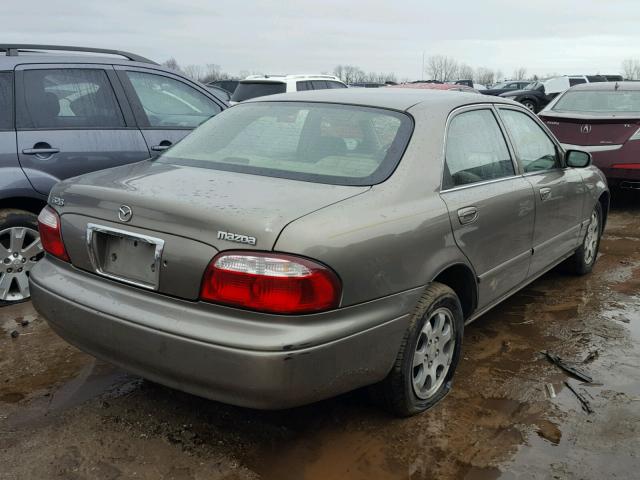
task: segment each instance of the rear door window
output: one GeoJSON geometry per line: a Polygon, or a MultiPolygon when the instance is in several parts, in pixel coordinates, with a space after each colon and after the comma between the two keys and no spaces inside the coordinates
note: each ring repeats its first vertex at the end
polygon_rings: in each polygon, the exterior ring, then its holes
{"type": "Polygon", "coordinates": [[[240,82],[238,85],[231,98],[232,101],[239,102],[253,98],[282,93],[286,93],[286,84],[282,82],[240,82]]]}
{"type": "Polygon", "coordinates": [[[221,107],[205,95],[186,83],[167,76],[137,71],[126,71],[127,75],[144,111],[149,126],[156,128],[193,128],[220,112],[221,107]]]}
{"type": "Polygon", "coordinates": [[[451,120],[447,135],[445,168],[442,188],[446,189],[515,175],[515,169],[506,142],[495,117],[490,109],[482,109],[460,113],[451,120]]]}
{"type": "MultiPolygon", "coordinates": [[[[327,88],[334,89],[343,88],[347,88],[347,86],[340,82],[334,81],[326,81],[327,87],[327,88]]],[[[374,88],[378,86],[377,85],[373,85],[374,88]]]]}
{"type": "Polygon", "coordinates": [[[316,80],[312,81],[313,88],[316,90],[326,89],[329,88],[326,81],[322,80],[316,80]]]}
{"type": "Polygon", "coordinates": [[[23,71],[24,92],[23,107],[19,112],[19,128],[50,129],[71,128],[75,129],[90,128],[120,128],[125,126],[125,122],[112,87],[105,71],[100,69],[36,69],[23,71]]]}
{"type": "Polygon", "coordinates": [[[13,74],[10,72],[0,72],[0,130],[13,130],[13,94],[12,96],[13,88],[13,74]]]}

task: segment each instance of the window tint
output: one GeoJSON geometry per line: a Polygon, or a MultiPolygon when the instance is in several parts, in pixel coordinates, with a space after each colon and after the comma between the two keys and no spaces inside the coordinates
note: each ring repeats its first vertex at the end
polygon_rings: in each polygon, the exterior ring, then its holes
{"type": "Polygon", "coordinates": [[[580,79],[570,78],[569,81],[569,85],[572,86],[579,84],[586,83],[587,83],[587,80],[585,79],[580,79]]]}
{"type": "MultiPolygon", "coordinates": [[[[331,89],[346,88],[347,88],[347,86],[340,82],[334,81],[326,81],[327,87],[331,89]]],[[[370,85],[375,88],[379,85],[370,85]]]]}
{"type": "Polygon", "coordinates": [[[322,183],[349,185],[371,185],[385,180],[395,168],[401,157],[411,134],[412,122],[408,116],[401,113],[375,108],[313,103],[284,102],[257,102],[237,106],[226,111],[192,133],[156,161],[161,162],[322,183]]]}
{"type": "Polygon", "coordinates": [[[325,89],[330,88],[327,86],[327,82],[323,80],[315,80],[311,82],[315,90],[325,89]]]}
{"type": "Polygon", "coordinates": [[[98,69],[53,69],[49,70],[24,70],[24,111],[20,112],[20,127],[27,128],[53,129],[60,128],[116,128],[125,126],[123,116],[105,71],[98,69]]]}
{"type": "Polygon", "coordinates": [[[139,99],[151,127],[178,127],[193,128],[220,112],[221,108],[212,100],[192,87],[180,81],[165,76],[135,71],[126,72],[139,99]]]}
{"type": "Polygon", "coordinates": [[[514,168],[504,137],[493,114],[490,110],[474,110],[457,115],[451,121],[447,135],[446,160],[444,179],[444,188],[451,188],[457,186],[515,175],[514,168]]]}
{"type": "Polygon", "coordinates": [[[297,91],[301,91],[312,90],[313,88],[310,81],[299,81],[296,83],[296,87],[297,91]]]}
{"type": "Polygon", "coordinates": [[[239,102],[253,98],[287,92],[286,91],[286,84],[282,82],[240,82],[238,85],[231,98],[232,101],[239,102]]]}
{"type": "Polygon", "coordinates": [[[521,112],[505,109],[501,109],[501,115],[502,117],[525,172],[532,172],[560,167],[556,147],[539,125],[527,115],[521,112]]]}
{"type": "Polygon", "coordinates": [[[9,130],[13,129],[13,117],[12,80],[13,74],[10,72],[0,72],[0,130],[9,130]]]}

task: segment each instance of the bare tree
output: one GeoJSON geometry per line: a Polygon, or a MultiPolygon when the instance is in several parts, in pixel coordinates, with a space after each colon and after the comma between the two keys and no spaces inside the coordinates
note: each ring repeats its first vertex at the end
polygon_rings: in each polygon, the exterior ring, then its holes
{"type": "Polygon", "coordinates": [[[624,78],[630,80],[640,80],[640,60],[632,58],[627,58],[622,63],[622,70],[624,78]]]}
{"type": "Polygon", "coordinates": [[[341,79],[344,83],[350,84],[358,82],[362,82],[366,80],[367,76],[363,70],[356,66],[348,65],[339,65],[334,68],[334,74],[341,79]]]}
{"type": "Polygon", "coordinates": [[[458,75],[459,79],[470,80],[474,80],[475,78],[475,73],[472,67],[466,64],[460,64],[458,70],[458,75]]]}
{"type": "Polygon", "coordinates": [[[479,67],[476,71],[476,81],[480,84],[488,86],[494,84],[497,76],[494,71],[485,67],[479,67]]]}
{"type": "Polygon", "coordinates": [[[194,80],[199,81],[203,80],[205,75],[205,68],[201,65],[197,65],[193,64],[191,65],[187,65],[183,70],[185,74],[189,77],[194,80]]]}
{"type": "Polygon", "coordinates": [[[433,56],[430,56],[427,60],[426,72],[431,76],[431,79],[443,82],[456,79],[458,68],[458,64],[456,60],[450,57],[441,55],[437,55],[433,56]]]}
{"type": "Polygon", "coordinates": [[[514,71],[513,76],[513,80],[524,80],[526,79],[527,69],[524,67],[520,67],[514,71]]]}
{"type": "Polygon", "coordinates": [[[172,57],[172,58],[169,59],[162,63],[162,65],[168,68],[177,72],[181,72],[181,69],[176,59],[172,57]]]}

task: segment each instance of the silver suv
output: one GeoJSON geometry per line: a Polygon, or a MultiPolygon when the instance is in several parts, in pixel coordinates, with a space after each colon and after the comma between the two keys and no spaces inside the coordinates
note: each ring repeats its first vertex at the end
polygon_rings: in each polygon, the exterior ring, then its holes
{"type": "Polygon", "coordinates": [[[112,50],[44,45],[0,45],[0,304],[24,300],[29,297],[28,273],[43,254],[38,235],[36,217],[46,203],[50,188],[60,180],[92,171],[143,160],[156,155],[178,141],[199,124],[223,110],[226,105],[203,86],[138,55],[112,50]]]}

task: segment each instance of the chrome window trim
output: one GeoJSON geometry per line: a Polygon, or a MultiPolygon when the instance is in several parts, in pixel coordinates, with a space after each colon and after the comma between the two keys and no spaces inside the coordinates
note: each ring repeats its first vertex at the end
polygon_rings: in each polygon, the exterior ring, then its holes
{"type": "Polygon", "coordinates": [[[159,286],[159,278],[162,254],[165,244],[164,240],[146,235],[134,233],[130,231],[100,225],[92,223],[87,223],[86,242],[90,260],[95,272],[101,276],[150,290],[158,291],[159,286]],[[95,250],[95,233],[98,232],[120,236],[124,236],[137,239],[155,246],[154,257],[154,263],[155,267],[154,272],[154,283],[152,284],[137,281],[117,276],[103,271],[97,260],[95,250]]]}

